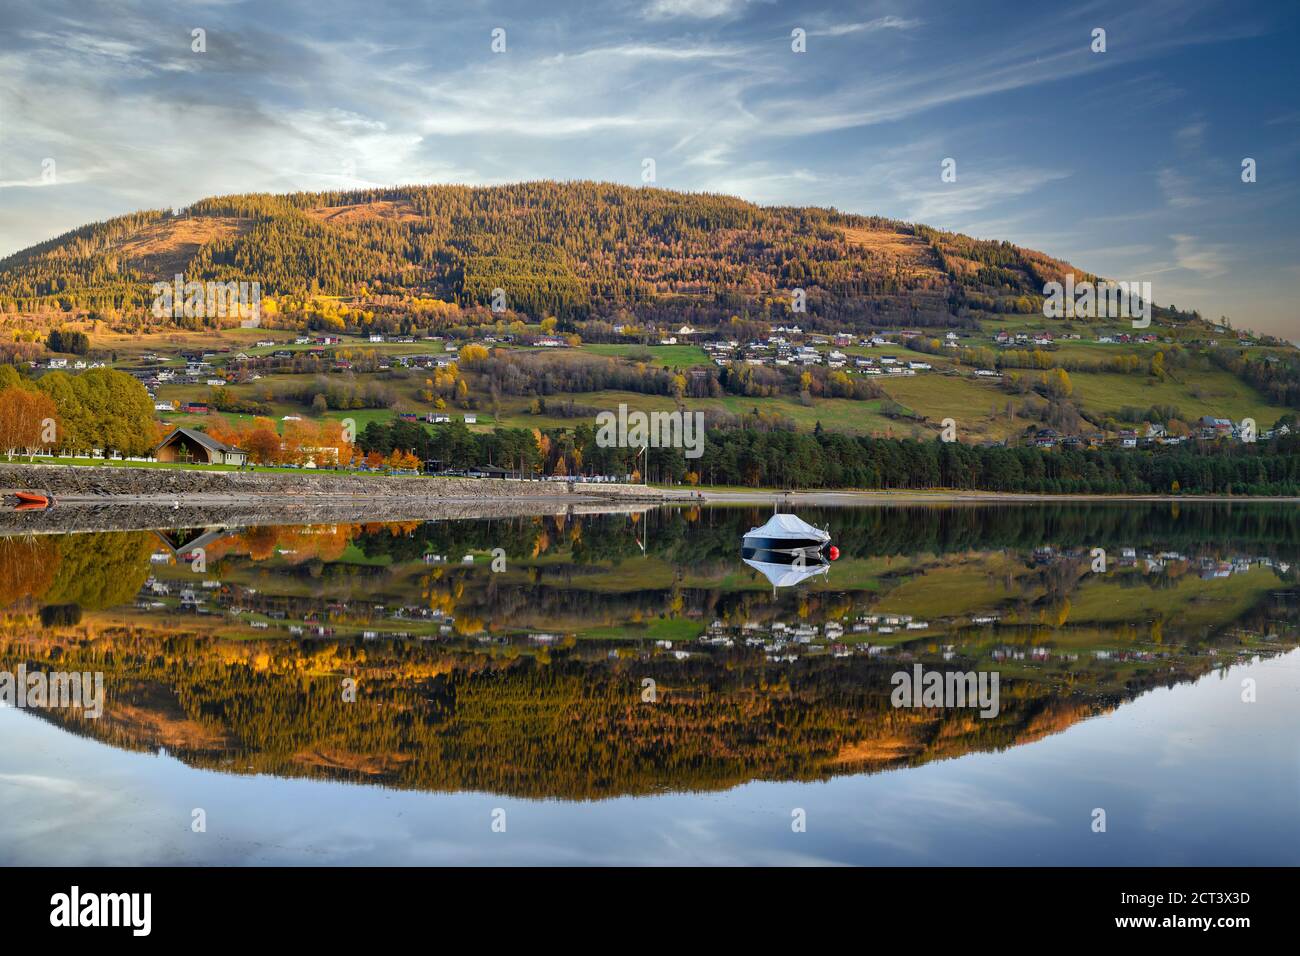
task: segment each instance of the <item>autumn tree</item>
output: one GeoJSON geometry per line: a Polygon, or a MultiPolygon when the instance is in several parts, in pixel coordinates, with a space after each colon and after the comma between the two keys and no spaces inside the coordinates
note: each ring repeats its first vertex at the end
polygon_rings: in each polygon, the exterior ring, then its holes
{"type": "Polygon", "coordinates": [[[58,446],[59,420],[55,403],[45,393],[22,387],[13,387],[0,391],[0,446],[10,459],[19,451],[31,456],[39,451],[52,449],[58,446]]]}

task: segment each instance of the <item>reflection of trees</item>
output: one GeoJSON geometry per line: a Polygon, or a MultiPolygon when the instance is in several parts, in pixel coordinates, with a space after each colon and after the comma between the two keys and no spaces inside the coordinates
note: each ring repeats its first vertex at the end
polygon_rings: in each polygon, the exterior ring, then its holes
{"type": "Polygon", "coordinates": [[[0,607],[9,607],[26,598],[40,598],[49,588],[59,561],[58,539],[52,536],[0,537],[0,607]]]}
{"type": "MultiPolygon", "coordinates": [[[[1047,544],[1059,550],[1155,546],[1199,554],[1229,541],[1256,554],[1294,561],[1300,533],[1300,509],[1267,503],[1121,504],[1075,502],[1055,504],[916,506],[830,510],[800,507],[799,514],[817,526],[828,525],[844,556],[858,558],[1010,549],[1027,551],[1047,544]]],[[[515,561],[564,552],[577,564],[593,564],[641,556],[640,540],[647,553],[684,566],[733,559],[741,534],[770,515],[769,508],[668,508],[637,515],[580,515],[432,522],[394,531],[387,526],[365,526],[357,544],[370,557],[386,556],[395,561],[415,560],[428,551],[449,555],[500,547],[515,561]]]]}
{"type": "MultiPolygon", "coordinates": [[[[765,518],[763,508],[690,508],[626,515],[559,515],[459,521],[384,523],[307,528],[269,527],[249,529],[212,548],[217,556],[244,553],[256,561],[276,557],[310,575],[318,603],[328,596],[350,603],[365,618],[368,588],[374,603],[419,603],[457,617],[461,634],[515,628],[572,630],[669,615],[727,622],[787,620],[792,613],[812,623],[846,616],[871,603],[871,589],[812,588],[800,593],[798,608],[726,579],[736,571],[736,544],[744,530],[765,518]],[[625,583],[642,557],[641,542],[649,555],[678,569],[678,580],[669,582],[660,571],[652,587],[628,588],[625,583]],[[509,557],[510,573],[500,577],[459,565],[459,555],[501,547],[509,557]],[[388,576],[339,559],[353,541],[362,555],[389,569],[388,576]],[[429,570],[420,559],[430,553],[447,555],[450,565],[429,570]],[[601,588],[601,575],[620,571],[621,586],[601,588]],[[374,584],[357,583],[370,575],[374,584]]],[[[1114,562],[1119,545],[1180,550],[1187,554],[1294,552],[1294,545],[1279,547],[1297,520],[1290,510],[1267,505],[1189,507],[1053,504],[1027,507],[917,507],[803,512],[816,522],[828,524],[849,558],[884,557],[877,594],[953,563],[953,554],[974,562],[982,555],[1006,553],[1016,560],[990,582],[989,610],[998,610],[1004,622],[1057,621],[1080,587],[1100,583],[1088,568],[1091,544],[1107,547],[1114,562]],[[1044,546],[1045,557],[1031,558],[1031,550],[1044,546]]],[[[1104,587],[1174,588],[1195,561],[1172,561],[1157,574],[1109,574],[1104,587]]]]}
{"type": "Polygon", "coordinates": [[[40,617],[41,625],[46,628],[65,626],[74,626],[80,623],[82,616],[82,608],[77,604],[64,604],[60,605],[48,605],[40,609],[40,617]]]}
{"type": "Polygon", "coordinates": [[[60,559],[52,584],[42,597],[45,602],[51,604],[75,604],[87,610],[97,610],[131,603],[149,575],[150,568],[149,557],[155,548],[156,538],[146,531],[64,535],[58,539],[60,559]]]}
{"type": "Polygon", "coordinates": [[[150,555],[154,540],[150,532],[109,532],[55,536],[0,538],[0,606],[10,606],[27,597],[53,605],[77,605],[85,609],[100,609],[130,603],[148,576],[150,555]]]}
{"type": "Polygon", "coordinates": [[[271,525],[250,527],[225,537],[208,548],[207,553],[210,560],[218,560],[224,557],[245,554],[254,561],[264,561],[281,556],[290,563],[303,563],[313,561],[334,562],[342,556],[351,541],[360,532],[360,526],[351,524],[302,526],[296,525],[271,525]]]}

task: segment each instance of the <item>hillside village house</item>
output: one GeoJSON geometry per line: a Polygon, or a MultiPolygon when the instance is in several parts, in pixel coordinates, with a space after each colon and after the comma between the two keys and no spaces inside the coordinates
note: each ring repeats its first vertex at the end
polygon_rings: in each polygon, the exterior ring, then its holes
{"type": "Polygon", "coordinates": [[[221,464],[242,466],[247,463],[248,456],[245,451],[229,446],[199,431],[177,426],[154,450],[154,458],[161,462],[178,462],[208,464],[221,464]]]}
{"type": "Polygon", "coordinates": [[[1222,437],[1233,437],[1236,431],[1234,423],[1229,419],[1206,415],[1201,417],[1197,422],[1201,439],[1211,440],[1222,437]]]}

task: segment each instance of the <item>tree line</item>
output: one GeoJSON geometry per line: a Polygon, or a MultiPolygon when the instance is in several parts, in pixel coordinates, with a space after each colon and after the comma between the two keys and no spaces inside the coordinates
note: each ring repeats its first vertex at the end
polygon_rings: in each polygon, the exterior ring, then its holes
{"type": "Polygon", "coordinates": [[[1300,493],[1300,437],[1292,436],[1265,443],[1224,448],[1209,442],[1147,449],[1106,448],[1069,450],[977,445],[859,436],[821,430],[806,434],[786,429],[710,428],[700,459],[686,459],[678,448],[601,448],[593,425],[583,421],[571,430],[501,429],[478,435],[457,421],[438,426],[431,432],[419,423],[398,421],[389,424],[371,423],[357,440],[363,451],[407,449],[424,459],[437,459],[446,468],[463,469],[486,464],[549,475],[609,474],[662,481],[783,488],[844,488],[918,490],[941,488],[1017,493],[1076,494],[1206,494],[1289,495],[1300,493]]]}
{"type": "Polygon", "coordinates": [[[48,372],[35,381],[22,378],[13,366],[0,365],[0,450],[12,457],[15,453],[57,452],[65,454],[85,454],[94,449],[129,456],[148,455],[159,439],[152,400],[139,380],[125,373],[103,367],[72,375],[60,371],[48,372]]]}

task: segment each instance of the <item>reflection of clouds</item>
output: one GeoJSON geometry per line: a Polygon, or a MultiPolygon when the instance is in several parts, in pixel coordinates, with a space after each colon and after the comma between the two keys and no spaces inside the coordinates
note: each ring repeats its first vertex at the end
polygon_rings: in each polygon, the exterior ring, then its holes
{"type": "Polygon", "coordinates": [[[79,794],[81,790],[80,785],[73,781],[68,779],[31,774],[0,774],[0,787],[7,786],[16,786],[28,789],[37,789],[47,793],[63,796],[71,794],[79,794]]]}
{"type": "Polygon", "coordinates": [[[1152,691],[1106,715],[1028,745],[910,768],[812,783],[750,783],[722,793],[680,793],[585,802],[533,801],[475,793],[419,793],[321,781],[235,776],[188,768],[174,759],[117,750],[18,711],[0,711],[0,845],[8,862],[87,864],[189,863],[345,865],[375,864],[692,864],[727,865],[1041,863],[1296,863],[1298,856],[1296,723],[1300,704],[1300,650],[1280,658],[1237,666],[1191,684],[1152,691]],[[1089,810],[1096,805],[1107,809],[1109,834],[1090,834],[1089,810]],[[1240,704],[1240,679],[1257,679],[1260,704],[1240,704]],[[208,834],[189,833],[192,807],[208,811],[208,834]],[[507,833],[491,833],[491,811],[498,806],[507,811],[507,833]],[[790,810],[807,810],[807,833],[791,833],[790,810]]]}
{"type": "Polygon", "coordinates": [[[863,835],[870,844],[889,850],[913,863],[946,864],[954,861],[944,857],[949,845],[946,835],[952,828],[984,831],[985,838],[1000,839],[1012,831],[1028,838],[1026,831],[1053,827],[1052,819],[1030,808],[1017,790],[998,792],[1006,783],[1000,774],[987,776],[987,780],[971,779],[949,779],[953,774],[944,767],[936,767],[935,779],[905,770],[891,772],[902,793],[894,795],[892,800],[873,803],[870,810],[869,827],[863,835]]]}

